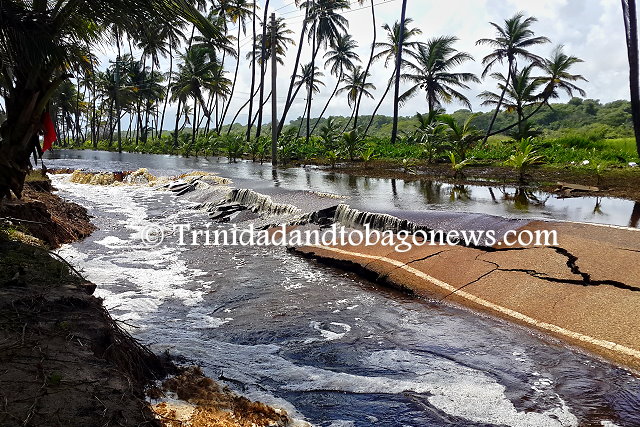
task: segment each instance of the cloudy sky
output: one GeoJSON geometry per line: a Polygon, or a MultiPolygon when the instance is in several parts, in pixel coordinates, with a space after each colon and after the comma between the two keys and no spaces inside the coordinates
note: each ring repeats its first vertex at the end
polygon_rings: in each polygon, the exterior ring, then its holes
{"type": "MultiPolygon", "coordinates": [[[[555,45],[564,44],[566,52],[586,61],[575,66],[574,72],[584,75],[589,81],[581,84],[588,97],[606,102],[628,98],[627,65],[623,23],[619,0],[453,0],[447,2],[427,0],[408,0],[407,15],[414,20],[413,26],[422,29],[421,40],[425,41],[434,36],[451,35],[460,38],[456,48],[471,54],[477,60],[461,66],[459,71],[482,73],[481,59],[491,51],[487,46],[475,46],[476,40],[495,36],[489,22],[500,23],[520,10],[539,19],[533,28],[537,34],[546,36],[552,40],[552,44],[544,45],[534,51],[546,57],[555,45]]],[[[349,21],[349,32],[359,43],[358,52],[364,64],[368,59],[373,34],[369,0],[365,0],[363,6],[352,0],[352,10],[343,13],[349,21]]],[[[232,103],[230,117],[248,99],[251,77],[249,64],[244,58],[251,42],[250,35],[241,35],[242,59],[238,80],[236,100],[232,103]]],[[[379,40],[385,36],[382,26],[400,19],[401,0],[375,0],[379,40]]],[[[274,0],[271,10],[284,19],[292,31],[299,35],[304,13],[295,7],[293,0],[274,0]]],[[[278,82],[280,107],[284,102],[297,48],[290,47],[284,67],[280,68],[278,82]]],[[[376,99],[383,93],[391,72],[381,61],[372,67],[371,82],[376,85],[376,99]]],[[[314,97],[313,117],[318,115],[336,83],[327,70],[323,79],[326,89],[314,97]]],[[[476,96],[484,90],[495,90],[495,82],[489,79],[480,84],[474,84],[466,93],[477,112],[483,110],[476,96]]],[[[427,110],[424,94],[420,94],[405,104],[401,110],[401,115],[410,115],[427,110]]],[[[333,100],[329,113],[333,115],[350,115],[350,110],[344,95],[333,100]]],[[[305,102],[302,90],[287,119],[292,120],[302,115],[305,102]]],[[[378,99],[363,104],[361,114],[371,114],[378,99]]],[[[103,63],[115,59],[114,52],[107,50],[100,55],[103,63]]],[[[380,114],[391,114],[393,107],[390,100],[382,105],[380,114]]],[[[302,63],[310,61],[310,47],[305,45],[302,63]]],[[[447,110],[454,111],[463,107],[458,104],[447,105],[447,110]]],[[[228,62],[229,78],[233,77],[234,63],[228,62]]],[[[168,123],[172,123],[175,107],[170,107],[168,123]]],[[[247,115],[245,110],[238,121],[246,122],[247,115]]],[[[265,114],[265,121],[270,121],[270,109],[265,114]]],[[[264,4],[264,0],[258,0],[258,6],[264,4]]]]}

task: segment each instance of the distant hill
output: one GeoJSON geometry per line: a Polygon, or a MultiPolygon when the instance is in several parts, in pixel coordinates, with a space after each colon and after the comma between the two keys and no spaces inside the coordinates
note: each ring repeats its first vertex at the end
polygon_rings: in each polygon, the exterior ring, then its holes
{"type": "MultiPolygon", "coordinates": [[[[551,107],[545,107],[530,120],[530,124],[544,136],[557,136],[568,132],[591,133],[597,133],[604,138],[616,138],[633,137],[633,132],[630,101],[622,100],[602,104],[599,100],[574,98],[567,103],[561,103],[551,104],[551,107]]],[[[392,127],[392,117],[381,115],[376,115],[372,123],[369,135],[383,137],[390,135],[392,127]]],[[[516,121],[515,113],[500,112],[493,130],[499,130],[508,126],[516,121]]],[[[482,112],[471,122],[479,129],[484,130],[488,128],[493,112],[482,112]]],[[[400,132],[413,130],[418,123],[414,115],[399,118],[399,128],[400,132]]],[[[466,120],[473,112],[462,109],[451,114],[461,121],[466,120]]],[[[287,125],[296,129],[300,127],[302,118],[298,118],[287,125]]],[[[370,122],[371,116],[361,116],[359,123],[366,125],[370,122]]],[[[332,117],[345,125],[348,118],[340,116],[332,117]]],[[[246,126],[234,125],[233,131],[241,132],[246,126]]],[[[316,132],[326,122],[327,118],[322,118],[316,132]]],[[[305,127],[303,123],[301,133],[305,132],[305,127]]],[[[312,118],[312,127],[316,120],[312,118]]]]}

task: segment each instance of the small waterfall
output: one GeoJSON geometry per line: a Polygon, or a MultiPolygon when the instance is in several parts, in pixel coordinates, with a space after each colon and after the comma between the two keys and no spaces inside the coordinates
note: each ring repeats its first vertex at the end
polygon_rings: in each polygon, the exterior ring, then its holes
{"type": "Polygon", "coordinates": [[[250,189],[233,189],[227,196],[226,203],[235,203],[246,207],[256,213],[265,213],[271,215],[291,215],[300,214],[301,210],[294,206],[289,204],[274,203],[270,196],[264,195],[256,192],[250,189]]]}
{"type": "Polygon", "coordinates": [[[334,221],[347,227],[358,228],[362,228],[368,224],[372,230],[385,231],[389,230],[397,233],[401,231],[406,231],[413,233],[419,230],[430,230],[426,227],[420,226],[410,221],[401,219],[387,214],[374,213],[361,211],[353,208],[345,204],[340,204],[335,211],[334,221]]]}

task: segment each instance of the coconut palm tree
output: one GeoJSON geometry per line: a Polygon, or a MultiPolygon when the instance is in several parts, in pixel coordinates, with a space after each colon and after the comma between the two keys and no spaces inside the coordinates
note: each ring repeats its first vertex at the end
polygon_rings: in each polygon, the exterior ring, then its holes
{"type": "Polygon", "coordinates": [[[636,139],[636,144],[639,157],[640,155],[640,61],[638,35],[637,9],[635,0],[621,0],[625,29],[628,58],[630,69],[630,94],[634,132],[636,139]]]}
{"type": "MultiPolygon", "coordinates": [[[[319,71],[318,67],[313,67],[311,62],[310,64],[303,65],[300,70],[300,74],[296,75],[296,84],[298,89],[304,86],[307,93],[307,98],[311,97],[314,93],[318,93],[320,90],[320,86],[324,86],[324,83],[315,77],[324,77],[323,73],[319,71]]],[[[303,114],[303,120],[298,131],[298,136],[299,134],[306,115],[307,118],[310,113],[309,104],[307,101],[305,111],[303,114]]]]}
{"type": "MultiPolygon", "coordinates": [[[[303,26],[300,43],[295,65],[296,69],[299,63],[304,35],[307,34],[308,38],[312,43],[312,53],[310,71],[312,72],[311,81],[313,79],[316,67],[315,62],[320,46],[334,45],[337,38],[340,34],[346,32],[348,26],[348,22],[346,18],[338,13],[342,10],[348,9],[350,4],[348,0],[307,0],[300,3],[296,0],[296,4],[305,9],[305,19],[303,26]]],[[[286,118],[294,100],[293,91],[296,84],[295,74],[292,78],[282,116],[278,126],[278,135],[280,134],[285,123],[286,118]]],[[[307,104],[311,103],[311,99],[309,99],[307,104]]],[[[309,104],[307,109],[312,108],[309,104]]]]}
{"type": "MultiPolygon", "coordinates": [[[[394,144],[397,138],[400,97],[400,89],[401,71],[403,67],[403,44],[399,42],[395,68],[395,85],[394,106],[393,121],[391,137],[391,143],[394,144]]],[[[400,35],[399,39],[402,40],[404,37],[406,14],[407,0],[403,0],[401,10],[400,31],[400,35]]]]}
{"type": "MultiPolygon", "coordinates": [[[[385,23],[382,27],[386,32],[386,41],[376,43],[374,47],[380,51],[374,56],[374,61],[380,60],[384,60],[385,69],[396,63],[398,51],[401,38],[404,51],[409,51],[418,47],[420,43],[413,40],[423,32],[418,28],[413,28],[409,29],[408,25],[414,21],[410,18],[406,18],[404,24],[405,28],[401,36],[400,23],[396,22],[392,27],[385,23]]],[[[395,68],[388,82],[387,87],[372,114],[363,136],[366,135],[373,122],[374,118],[393,85],[395,74],[395,68]]]]}
{"type": "MultiPolygon", "coordinates": [[[[150,75],[155,75],[156,68],[160,68],[160,57],[165,58],[169,55],[170,40],[166,37],[160,37],[163,30],[163,28],[155,23],[149,26],[143,26],[139,35],[139,40],[137,44],[138,48],[142,50],[142,56],[146,59],[147,57],[151,59],[151,68],[150,75]]],[[[143,136],[143,140],[146,141],[149,118],[149,109],[146,109],[144,131],[143,136]]],[[[157,97],[158,102],[163,97],[157,97]]]]}
{"type": "MultiPolygon", "coordinates": [[[[576,91],[580,96],[586,96],[586,92],[575,84],[575,82],[583,81],[587,81],[582,75],[572,74],[571,68],[584,61],[574,56],[570,56],[564,53],[562,44],[553,49],[553,51],[549,59],[544,59],[540,69],[545,72],[543,75],[535,78],[545,87],[543,88],[538,106],[523,119],[525,122],[540,111],[548,102],[551,99],[557,99],[560,95],[559,90],[571,97],[573,97],[576,91]]],[[[519,122],[497,131],[493,131],[490,136],[503,133],[517,126],[519,122]]]]}
{"type": "MultiPolygon", "coordinates": [[[[371,49],[370,56],[365,69],[364,75],[368,77],[370,74],[370,69],[375,57],[375,48],[377,41],[377,28],[375,8],[374,0],[370,0],[371,8],[372,25],[373,33],[373,40],[371,45],[371,49]]],[[[359,114],[363,93],[361,93],[357,102],[355,113],[354,129],[357,128],[359,114]]],[[[364,4],[365,0],[357,0],[360,5],[364,4]]]]}
{"type": "Polygon", "coordinates": [[[279,64],[284,65],[284,57],[287,51],[289,45],[294,45],[295,41],[288,36],[294,33],[287,26],[284,18],[277,18],[275,24],[275,30],[270,25],[266,25],[263,34],[259,34],[252,50],[247,54],[247,58],[251,57],[259,63],[261,71],[259,88],[260,92],[259,99],[259,105],[257,117],[253,121],[257,120],[256,131],[256,139],[260,136],[262,128],[263,110],[262,106],[267,101],[264,99],[265,79],[268,63],[274,50],[271,45],[272,35],[275,37],[275,48],[276,60],[279,64]]]}
{"type": "Polygon", "coordinates": [[[452,69],[468,61],[472,61],[473,57],[467,53],[457,51],[452,45],[459,39],[451,36],[444,36],[431,39],[424,44],[419,46],[416,50],[408,52],[414,61],[408,60],[406,66],[408,70],[402,77],[413,85],[400,97],[399,102],[403,103],[410,98],[416,95],[420,89],[425,90],[428,103],[429,113],[441,108],[443,103],[448,103],[457,100],[471,110],[471,105],[467,97],[456,89],[469,89],[468,82],[481,82],[474,73],[453,72],[452,69]]]}
{"type": "Polygon", "coordinates": [[[482,105],[494,107],[498,105],[505,108],[507,112],[516,112],[518,119],[518,132],[516,139],[526,138],[529,135],[525,135],[526,128],[525,123],[525,110],[535,105],[544,98],[538,90],[543,83],[541,79],[532,77],[533,65],[529,65],[521,70],[517,70],[509,82],[502,73],[493,73],[492,77],[499,81],[498,86],[502,93],[499,94],[488,91],[482,92],[479,96],[484,100],[482,105]]]}
{"type": "MultiPolygon", "coordinates": [[[[194,143],[198,125],[197,116],[199,103],[206,117],[210,117],[211,112],[208,108],[204,96],[205,90],[218,94],[227,92],[221,90],[223,83],[224,73],[221,69],[221,65],[211,61],[208,57],[208,52],[204,49],[193,46],[185,54],[181,56],[183,63],[178,65],[178,69],[176,80],[173,84],[171,89],[172,93],[172,101],[178,101],[178,110],[180,110],[180,105],[186,103],[188,98],[193,99],[193,114],[194,120],[192,124],[193,128],[192,135],[192,143],[194,143]]],[[[178,120],[176,120],[176,125],[174,137],[174,145],[177,145],[178,131],[178,120]]]]}
{"type": "Polygon", "coordinates": [[[228,100],[221,116],[216,131],[220,133],[221,127],[227,114],[233,97],[235,92],[240,63],[241,35],[246,33],[246,24],[248,19],[253,15],[254,3],[247,0],[230,0],[228,1],[220,1],[217,7],[214,8],[220,16],[224,16],[226,20],[232,22],[237,26],[237,44],[235,57],[237,58],[233,81],[228,100]]]}
{"type": "Polygon", "coordinates": [[[360,62],[359,55],[354,51],[357,47],[357,43],[350,34],[345,34],[338,37],[333,47],[324,56],[325,60],[325,68],[330,68],[330,73],[336,77],[337,81],[335,88],[324,107],[313,128],[311,133],[313,133],[320,122],[343,81],[345,71],[349,71],[354,69],[356,63],[360,62]]]}
{"type": "Polygon", "coordinates": [[[348,105],[353,108],[352,119],[356,113],[357,104],[362,95],[366,96],[368,98],[373,99],[373,96],[370,90],[374,90],[377,88],[371,83],[366,82],[367,77],[364,70],[359,65],[350,70],[350,73],[344,75],[343,80],[345,85],[337,91],[339,94],[343,93],[347,94],[348,105]]]}
{"type": "Polygon", "coordinates": [[[5,99],[7,118],[0,128],[0,197],[10,196],[10,191],[20,197],[26,175],[31,166],[29,159],[32,153],[38,153],[39,147],[38,133],[49,102],[58,87],[71,76],[72,69],[91,70],[87,58],[88,49],[107,40],[110,26],[114,24],[123,29],[136,27],[142,23],[189,21],[197,25],[200,31],[213,36],[214,30],[199,12],[186,0],[112,0],[105,2],[83,0],[50,2],[44,1],[3,0],[0,4],[0,54],[3,64],[0,73],[8,95],[5,99]]]}
{"type": "MultiPolygon", "coordinates": [[[[504,26],[491,22],[496,31],[496,37],[493,39],[481,39],[476,42],[477,45],[487,45],[493,48],[493,52],[483,58],[482,62],[485,67],[482,76],[484,78],[488,75],[492,68],[498,63],[503,63],[506,59],[508,68],[507,81],[511,80],[511,76],[514,75],[517,69],[517,59],[523,59],[530,62],[535,65],[541,65],[543,61],[541,57],[530,52],[528,48],[550,42],[548,37],[536,36],[531,27],[538,20],[534,17],[525,17],[523,13],[518,13],[510,18],[505,20],[504,26]]],[[[485,143],[491,133],[494,124],[501,107],[502,102],[499,98],[496,108],[485,137],[485,143]]],[[[504,98],[507,87],[506,84],[500,98],[504,98]]]]}
{"type": "Polygon", "coordinates": [[[156,136],[161,136],[164,126],[167,105],[170,98],[169,94],[172,84],[174,57],[174,52],[178,50],[182,42],[186,40],[186,37],[183,31],[185,26],[178,23],[175,25],[163,25],[159,37],[166,39],[168,47],[169,69],[166,75],[168,79],[163,99],[165,100],[163,107],[160,121],[156,131],[156,136]]]}
{"type": "Polygon", "coordinates": [[[458,122],[453,116],[447,115],[439,115],[438,120],[447,126],[446,132],[447,134],[447,138],[453,146],[453,150],[455,153],[454,159],[462,161],[466,161],[468,151],[479,141],[482,139],[481,133],[471,124],[472,120],[476,118],[476,115],[471,115],[463,122],[458,122]]]}

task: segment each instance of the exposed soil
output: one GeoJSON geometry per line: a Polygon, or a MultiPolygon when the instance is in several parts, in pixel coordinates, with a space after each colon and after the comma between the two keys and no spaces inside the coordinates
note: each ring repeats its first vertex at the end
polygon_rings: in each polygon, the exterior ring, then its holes
{"type": "MultiPolygon", "coordinates": [[[[73,242],[89,236],[95,229],[85,208],[77,204],[65,201],[51,192],[51,183],[45,176],[26,182],[22,198],[0,201],[0,219],[3,223],[38,239],[50,248],[56,248],[63,244],[73,242]]],[[[40,173],[34,172],[32,176],[40,173]]]]}
{"type": "Polygon", "coordinates": [[[85,280],[72,267],[48,249],[86,237],[95,229],[84,207],[63,200],[51,192],[49,180],[30,177],[21,200],[5,200],[0,209],[0,426],[113,426],[167,425],[172,426],[247,426],[288,425],[289,419],[284,411],[279,412],[261,403],[252,402],[229,391],[203,375],[198,368],[179,369],[165,356],[159,357],[131,337],[107,312],[100,299],[92,296],[95,285],[85,280]],[[163,400],[152,407],[147,400],[147,387],[169,374],[176,375],[164,382],[162,387],[150,389],[152,397],[159,399],[171,393],[177,396],[173,407],[163,400]],[[190,416],[183,420],[178,419],[175,407],[187,407],[190,416]]]}
{"type": "Polygon", "coordinates": [[[162,362],[122,330],[107,313],[100,300],[90,295],[95,286],[88,284],[67,265],[51,256],[45,249],[3,239],[0,243],[0,405],[0,426],[22,425],[36,426],[43,425],[154,425],[155,419],[144,399],[144,387],[150,379],[165,374],[162,362]]]}
{"type": "MultiPolygon", "coordinates": [[[[411,181],[420,180],[435,180],[463,185],[475,185],[492,186],[501,185],[516,186],[523,185],[519,181],[516,173],[510,168],[498,166],[474,166],[464,169],[464,177],[454,178],[449,164],[420,165],[409,171],[397,162],[379,161],[374,161],[367,164],[360,162],[338,164],[332,171],[359,176],[378,178],[399,179],[411,181]]],[[[640,201],[640,168],[623,168],[606,170],[599,179],[595,172],[587,169],[542,167],[529,169],[526,180],[528,186],[551,192],[556,191],[558,187],[557,183],[562,182],[597,187],[601,190],[597,192],[582,192],[578,195],[606,196],[623,198],[640,201]]]]}

